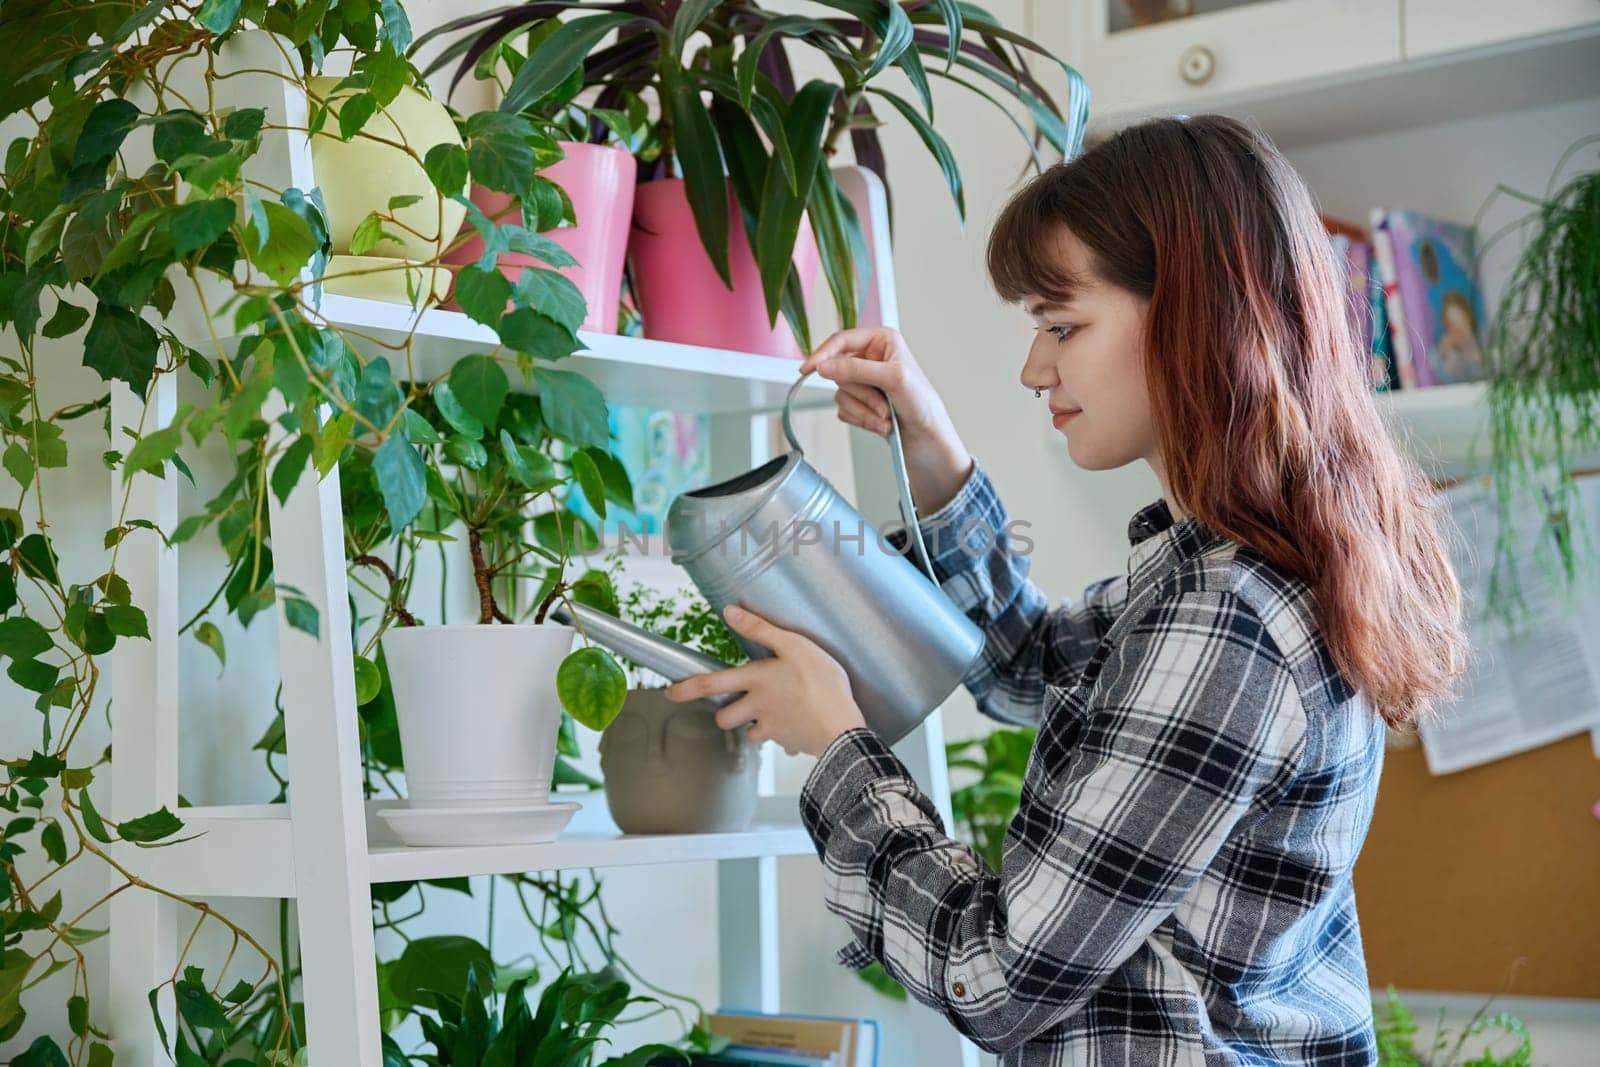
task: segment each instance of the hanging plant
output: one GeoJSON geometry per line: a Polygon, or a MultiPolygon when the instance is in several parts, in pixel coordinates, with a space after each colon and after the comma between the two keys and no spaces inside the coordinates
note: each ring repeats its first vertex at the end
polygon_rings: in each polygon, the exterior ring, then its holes
{"type": "MultiPolygon", "coordinates": [[[[1497,544],[1489,588],[1490,609],[1514,622],[1523,607],[1512,562],[1520,551],[1516,507],[1529,501],[1543,511],[1535,557],[1553,568],[1569,593],[1576,587],[1590,543],[1574,473],[1574,461],[1600,451],[1600,169],[1577,174],[1542,198],[1500,189],[1533,203],[1535,209],[1495,237],[1525,228],[1527,236],[1499,302],[1487,340],[1489,418],[1492,449],[1491,466],[1499,513],[1497,544]]],[[[1572,144],[1555,169],[1551,187],[1580,149],[1600,141],[1595,135],[1572,144]]]]}

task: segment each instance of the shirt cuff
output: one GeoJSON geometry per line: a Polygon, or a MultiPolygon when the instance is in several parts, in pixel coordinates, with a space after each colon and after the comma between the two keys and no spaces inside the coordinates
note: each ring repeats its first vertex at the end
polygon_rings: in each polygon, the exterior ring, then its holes
{"type": "MultiPolygon", "coordinates": [[[[990,479],[980,461],[972,457],[973,468],[954,496],[936,511],[918,517],[918,526],[936,578],[942,584],[953,576],[970,570],[976,561],[1005,536],[1006,518],[990,479]],[[968,542],[963,544],[962,535],[968,536],[968,542]]],[[[909,530],[900,528],[886,535],[885,539],[910,562],[916,563],[909,530]]]]}
{"type": "Polygon", "coordinates": [[[869,787],[885,777],[894,776],[911,779],[909,771],[883,740],[869,728],[862,726],[842,731],[820,755],[801,789],[800,806],[803,824],[812,838],[820,858],[825,854],[828,840],[836,826],[857,807],[869,787]]]}

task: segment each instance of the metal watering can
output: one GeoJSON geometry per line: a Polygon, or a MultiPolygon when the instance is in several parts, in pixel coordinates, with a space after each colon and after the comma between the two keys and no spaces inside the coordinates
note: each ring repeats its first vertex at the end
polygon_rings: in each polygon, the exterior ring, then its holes
{"type": "MultiPolygon", "coordinates": [[[[733,602],[816,642],[843,666],[867,725],[889,744],[900,740],[926,718],[954,689],[983,649],[983,632],[951,602],[936,583],[919,528],[892,401],[889,442],[898,486],[900,511],[917,561],[915,566],[880,539],[877,530],[805,461],[789,417],[794,397],[807,372],[790,387],[783,409],[783,429],[792,451],[721,483],[678,494],[668,509],[666,528],[671,560],[682,567],[719,616],[733,602]]],[[[673,681],[731,666],[585,604],[558,604],[550,613],[557,621],[577,625],[589,639],[673,681]]],[[[751,659],[768,658],[772,651],[734,634],[751,659]]],[[[708,699],[720,707],[741,694],[722,694],[708,699]]]]}

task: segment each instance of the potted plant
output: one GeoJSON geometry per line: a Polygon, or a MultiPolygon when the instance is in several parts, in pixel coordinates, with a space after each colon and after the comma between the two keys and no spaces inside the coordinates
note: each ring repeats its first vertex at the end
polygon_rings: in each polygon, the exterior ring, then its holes
{"type": "MultiPolygon", "coordinates": [[[[618,333],[619,303],[636,176],[635,156],[648,160],[659,150],[643,99],[628,95],[613,108],[586,106],[574,99],[582,87],[581,71],[526,105],[518,115],[535,127],[533,176],[527,200],[475,183],[470,198],[491,220],[518,219],[531,228],[543,231],[577,261],[561,269],[583,295],[589,309],[581,328],[600,333],[618,333]]],[[[493,43],[473,67],[479,79],[493,82],[502,96],[527,59],[560,25],[553,20],[531,26],[519,42],[509,38],[493,43]]],[[[465,264],[479,260],[486,252],[482,239],[468,229],[466,240],[445,257],[447,262],[465,264]]],[[[506,248],[498,253],[496,263],[509,279],[517,282],[522,268],[535,263],[526,253],[506,248]]]]}
{"type": "Polygon", "coordinates": [[[539,1],[452,20],[419,40],[413,51],[439,36],[452,41],[429,65],[430,72],[456,61],[456,82],[506,35],[570,12],[576,16],[551,33],[518,69],[499,107],[515,115],[579,72],[602,108],[631,96],[653,96],[661,148],[636,192],[636,221],[647,211],[652,232],[671,236],[654,206],[658,198],[677,201],[679,215],[691,218],[701,249],[678,240],[667,254],[631,256],[647,335],[721,347],[749,348],[702,331],[723,320],[728,308],[711,309],[719,286],[689,292],[674,283],[704,257],[724,291],[735,289],[734,236],[742,231],[753,254],[748,277],[759,281],[760,294],[738,292],[735,307],[759,307],[769,331],[782,311],[801,350],[810,350],[803,281],[796,254],[803,223],[808,227],[842,325],[854,325],[859,304],[856,262],[864,262],[861,226],[830,172],[841,138],[849,132],[858,164],[887,179],[874,103],[912,125],[936,160],[962,217],[965,203],[954,153],[934,129],[929,77],[942,77],[977,92],[1011,115],[1000,96],[1027,108],[1036,129],[1017,127],[1032,148],[1042,140],[1066,157],[1080,150],[1089,97],[1080,77],[1063,63],[1071,89],[1066,108],[1059,107],[1027,67],[1022,53],[1050,54],[973,6],[949,3],[825,4],[817,17],[771,12],[750,1],[656,6],[624,3],[596,14],[584,5],[539,1]],[[809,47],[828,62],[838,77],[796,85],[786,49],[791,45],[809,47]],[[907,75],[919,99],[914,103],[875,82],[891,66],[907,75]]]}
{"type": "MultiPolygon", "coordinates": [[[[745,740],[746,727],[725,731],[714,720],[717,705],[705,700],[675,702],[665,699],[663,684],[646,684],[659,677],[621,656],[632,682],[619,714],[603,733],[598,747],[608,806],[616,825],[626,833],[702,833],[740,831],[748,827],[755,812],[759,766],[758,752],[745,740]]],[[[711,606],[691,585],[671,595],[636,581],[613,614],[734,666],[749,658],[711,606]]]]}
{"type": "Polygon", "coordinates": [[[436,188],[423,164],[424,154],[435,146],[463,144],[448,110],[419,89],[394,78],[375,78],[371,71],[359,69],[347,77],[313,76],[307,80],[312,159],[326,212],[331,248],[329,292],[417,303],[419,298],[440,299],[448,286],[448,271],[425,263],[436,262],[462,224],[465,210],[454,190],[436,188]]]}

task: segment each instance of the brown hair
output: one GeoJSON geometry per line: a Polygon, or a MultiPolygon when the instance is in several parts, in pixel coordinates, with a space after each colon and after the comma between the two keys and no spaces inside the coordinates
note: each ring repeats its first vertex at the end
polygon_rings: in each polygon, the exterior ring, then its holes
{"type": "Polygon", "coordinates": [[[1061,225],[1089,247],[1099,277],[1147,300],[1145,371],[1167,480],[1178,505],[1312,587],[1323,638],[1335,665],[1392,726],[1416,721],[1456,690],[1467,656],[1460,590],[1447,550],[1444,505],[1417,464],[1395,444],[1376,407],[1367,375],[1368,361],[1347,314],[1344,276],[1304,181],[1261,132],[1229,117],[1205,115],[1147,121],[1124,129],[1074,159],[1034,178],[1006,204],[988,240],[988,267],[997,292],[1009,302],[1031,294],[1063,301],[1077,285],[1055,253],[1061,225]]]}

